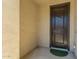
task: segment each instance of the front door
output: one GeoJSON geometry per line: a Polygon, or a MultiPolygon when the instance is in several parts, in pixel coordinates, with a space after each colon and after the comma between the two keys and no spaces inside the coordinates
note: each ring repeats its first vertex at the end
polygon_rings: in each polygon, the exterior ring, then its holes
{"type": "Polygon", "coordinates": [[[50,46],[53,47],[55,47],[67,49],[69,50],[69,25],[70,27],[69,22],[69,15],[70,11],[69,13],[70,9],[70,4],[69,3],[65,3],[63,4],[55,5],[50,7],[50,27],[51,31],[50,29],[51,37],[49,38],[51,38],[50,42],[51,42],[50,46]]]}

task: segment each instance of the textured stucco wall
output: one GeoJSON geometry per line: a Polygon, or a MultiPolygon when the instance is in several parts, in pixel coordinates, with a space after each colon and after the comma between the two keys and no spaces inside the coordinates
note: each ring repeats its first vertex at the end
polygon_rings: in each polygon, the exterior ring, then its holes
{"type": "Polygon", "coordinates": [[[2,34],[3,32],[2,36],[3,34],[3,59],[19,59],[19,0],[3,0],[2,4],[3,3],[2,9],[3,9],[2,19],[3,17],[3,23],[2,21],[3,25],[3,27],[2,30],[3,28],[2,34]]]}
{"type": "Polygon", "coordinates": [[[36,20],[37,16],[36,18],[37,14],[36,16],[37,10],[37,6],[36,8],[37,4],[36,6],[32,1],[28,0],[21,0],[20,5],[20,53],[21,51],[20,56],[22,57],[28,53],[32,50],[37,47],[37,38],[36,40],[37,36],[36,32],[37,30],[36,31],[37,27],[36,29],[37,24],[36,26],[37,22],[36,23],[37,18],[36,20]]]}

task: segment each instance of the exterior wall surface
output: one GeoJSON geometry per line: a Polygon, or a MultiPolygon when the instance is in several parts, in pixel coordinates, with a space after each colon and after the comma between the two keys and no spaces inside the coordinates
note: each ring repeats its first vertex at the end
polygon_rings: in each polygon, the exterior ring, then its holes
{"type": "Polygon", "coordinates": [[[2,34],[3,32],[2,36],[3,34],[3,41],[2,39],[3,43],[3,59],[19,59],[19,0],[3,0],[2,4],[3,3],[2,9],[3,9],[2,19],[3,17],[3,23],[2,21],[3,25],[2,23],[3,27],[2,30],[3,28],[2,34]]]}
{"type": "Polygon", "coordinates": [[[37,30],[36,31],[37,27],[36,29],[37,24],[36,26],[37,21],[36,23],[37,18],[36,20],[37,17],[36,16],[37,11],[36,13],[37,9],[36,11],[37,7],[36,6],[32,1],[28,0],[21,0],[20,3],[20,56],[22,57],[27,54],[35,48],[37,47],[37,38],[36,40],[37,36],[36,32],[37,30]]]}

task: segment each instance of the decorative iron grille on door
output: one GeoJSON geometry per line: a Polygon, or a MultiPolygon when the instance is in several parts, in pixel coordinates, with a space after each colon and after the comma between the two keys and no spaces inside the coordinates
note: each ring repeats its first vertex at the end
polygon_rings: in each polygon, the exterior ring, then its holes
{"type": "Polygon", "coordinates": [[[50,35],[51,33],[50,38],[51,38],[50,43],[51,43],[50,46],[53,47],[64,48],[69,50],[69,25],[70,27],[69,22],[70,18],[69,20],[70,7],[70,3],[63,3],[65,4],[54,5],[50,7],[50,35]]]}

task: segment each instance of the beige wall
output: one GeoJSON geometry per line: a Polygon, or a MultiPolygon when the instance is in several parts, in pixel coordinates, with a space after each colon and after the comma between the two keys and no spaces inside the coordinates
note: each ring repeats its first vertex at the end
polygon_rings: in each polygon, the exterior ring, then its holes
{"type": "Polygon", "coordinates": [[[50,22],[49,15],[49,9],[48,5],[43,5],[39,7],[39,17],[38,21],[39,19],[38,24],[38,40],[39,46],[44,47],[48,47],[49,46],[49,42],[50,38],[49,40],[50,37],[49,32],[50,28],[49,30],[50,26],[50,22]]]}
{"type": "Polygon", "coordinates": [[[2,14],[3,22],[3,29],[2,34],[3,32],[2,36],[3,34],[3,59],[19,59],[19,0],[3,0],[3,9],[2,7],[3,11],[3,16],[2,14]]]}
{"type": "Polygon", "coordinates": [[[36,18],[37,14],[36,16],[37,10],[36,9],[37,5],[35,5],[32,1],[28,0],[21,0],[20,3],[20,7],[21,5],[20,10],[20,50],[21,54],[20,52],[21,56],[22,57],[28,53],[33,49],[37,47],[37,39],[35,38],[37,38],[36,34],[37,36],[36,31],[37,31],[36,28],[37,24],[36,26],[37,22],[36,23],[37,18],[36,20],[37,16],[36,18]]]}
{"type": "Polygon", "coordinates": [[[50,10],[49,6],[52,5],[58,4],[66,2],[70,2],[71,6],[70,4],[70,47],[72,51],[73,49],[73,47],[75,36],[76,29],[75,31],[76,23],[76,1],[74,0],[53,0],[49,1],[49,2],[45,4],[41,4],[39,10],[39,18],[38,27],[39,25],[38,29],[39,27],[38,32],[39,46],[48,47],[49,47],[50,39],[50,34],[49,36],[50,30],[50,11],[49,8],[50,10]]]}

